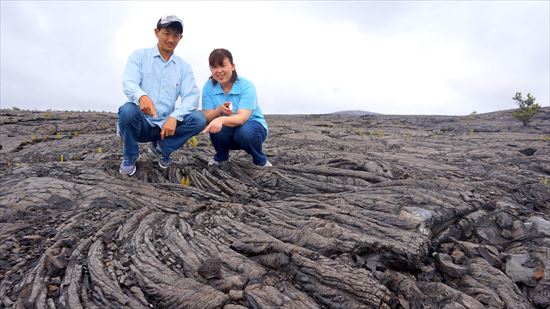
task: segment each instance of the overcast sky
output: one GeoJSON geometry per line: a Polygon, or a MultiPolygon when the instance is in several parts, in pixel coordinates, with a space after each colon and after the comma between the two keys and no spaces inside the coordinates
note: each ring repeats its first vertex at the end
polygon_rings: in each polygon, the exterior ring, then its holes
{"type": "Polygon", "coordinates": [[[1,48],[0,104],[2,108],[18,107],[32,109],[116,111],[126,100],[122,90],[122,75],[127,58],[134,49],[155,46],[154,28],[161,15],[175,14],[184,21],[183,37],[175,52],[189,62],[194,70],[199,90],[209,78],[208,56],[212,49],[222,47],[232,51],[238,73],[251,80],[256,86],[260,105],[266,114],[299,114],[326,113],[344,110],[362,110],[387,114],[421,114],[464,115],[516,108],[512,98],[516,91],[531,92],[542,106],[548,106],[550,93],[550,0],[532,1],[318,1],[167,2],[49,1],[1,1],[1,48]]]}

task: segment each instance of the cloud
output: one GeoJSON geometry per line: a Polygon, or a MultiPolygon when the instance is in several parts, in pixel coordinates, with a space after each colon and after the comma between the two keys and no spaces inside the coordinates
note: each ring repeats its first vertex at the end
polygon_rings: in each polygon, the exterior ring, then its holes
{"type": "Polygon", "coordinates": [[[115,38],[112,34],[117,27],[120,20],[124,18],[124,6],[115,4],[101,5],[84,2],[2,2],[1,53],[1,97],[2,107],[16,106],[39,109],[76,110],[112,110],[121,100],[120,89],[123,65],[114,56],[114,48],[115,38]]]}
{"type": "Polygon", "coordinates": [[[458,2],[351,2],[344,5],[338,2],[169,2],[2,2],[1,104],[26,108],[91,109],[115,111],[124,100],[121,87],[122,72],[128,55],[135,49],[154,45],[156,41],[153,31],[159,16],[176,13],[185,23],[183,37],[176,51],[192,65],[200,89],[210,74],[206,58],[213,48],[224,47],[233,53],[238,72],[255,83],[262,108],[267,113],[323,113],[341,110],[359,109],[390,114],[465,114],[515,108],[511,97],[517,91],[532,92],[543,105],[549,105],[549,2],[478,1],[458,2]]]}
{"type": "MultiPolygon", "coordinates": [[[[303,4],[300,13],[308,12],[326,24],[338,24],[351,23],[357,28],[352,38],[347,36],[343,48],[358,50],[363,57],[355,67],[362,70],[363,104],[355,104],[354,108],[378,111],[388,113],[413,114],[417,113],[466,114],[474,110],[484,112],[515,107],[511,98],[516,91],[537,93],[538,101],[548,106],[549,98],[549,10],[547,2],[504,2],[500,1],[454,2],[422,2],[409,1],[394,3],[372,2],[354,2],[345,7],[332,2],[316,3],[312,5],[303,4]],[[350,42],[362,42],[353,46],[350,42]]],[[[326,35],[327,44],[336,45],[343,43],[326,35]]],[[[345,59],[356,59],[348,52],[339,54],[345,59]]],[[[352,98],[360,98],[359,94],[354,94],[352,98]]]]}

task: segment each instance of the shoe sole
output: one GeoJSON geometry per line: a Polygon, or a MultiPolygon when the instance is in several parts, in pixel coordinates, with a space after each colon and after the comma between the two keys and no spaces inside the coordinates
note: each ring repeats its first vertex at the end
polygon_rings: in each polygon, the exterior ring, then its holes
{"type": "Polygon", "coordinates": [[[210,166],[217,166],[221,164],[222,162],[226,162],[224,161],[217,161],[212,159],[210,160],[209,160],[207,165],[210,166]]]}
{"type": "Polygon", "coordinates": [[[169,168],[171,166],[169,165],[165,166],[161,165],[160,161],[158,161],[158,164],[160,168],[165,169],[169,168]]]}

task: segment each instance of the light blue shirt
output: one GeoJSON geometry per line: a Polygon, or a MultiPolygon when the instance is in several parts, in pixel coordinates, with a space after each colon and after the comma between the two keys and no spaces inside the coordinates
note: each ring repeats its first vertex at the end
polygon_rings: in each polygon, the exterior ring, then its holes
{"type": "Polygon", "coordinates": [[[156,125],[162,127],[167,118],[171,116],[175,118],[179,121],[183,121],[184,116],[198,109],[199,103],[199,92],[191,66],[181,58],[173,54],[167,62],[161,56],[157,46],[153,47],[136,50],[130,55],[124,72],[123,81],[124,94],[128,97],[129,101],[139,105],[139,100],[141,96],[146,95],[153,101],[157,114],[157,118],[146,115],[146,119],[152,126],[156,125]],[[176,104],[178,96],[182,99],[176,104]]]}
{"type": "Polygon", "coordinates": [[[262,124],[265,129],[268,130],[268,126],[266,121],[258,104],[256,91],[254,85],[248,80],[239,76],[233,84],[231,91],[226,95],[222,89],[220,83],[213,84],[212,80],[210,79],[204,84],[202,95],[202,110],[214,109],[228,101],[232,102],[232,109],[235,114],[240,109],[252,110],[252,113],[248,121],[256,121],[262,124]]]}

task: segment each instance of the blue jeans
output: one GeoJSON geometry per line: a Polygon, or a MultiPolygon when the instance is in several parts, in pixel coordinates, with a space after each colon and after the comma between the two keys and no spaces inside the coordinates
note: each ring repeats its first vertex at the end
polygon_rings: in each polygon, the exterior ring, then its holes
{"type": "Polygon", "coordinates": [[[188,139],[202,131],[206,125],[206,120],[204,116],[201,112],[195,111],[183,117],[183,121],[178,121],[176,129],[173,136],[166,137],[161,141],[160,136],[161,128],[157,126],[151,126],[147,121],[143,113],[135,103],[127,102],[119,108],[118,115],[118,123],[123,143],[123,152],[124,160],[136,161],[139,155],[139,142],[157,142],[164,156],[168,158],[172,152],[180,148],[186,143],[188,139]]]}
{"type": "Polygon", "coordinates": [[[231,127],[223,126],[220,132],[210,134],[211,141],[216,151],[214,159],[219,162],[225,161],[229,159],[229,150],[243,150],[252,155],[253,163],[257,165],[265,165],[267,158],[262,150],[262,145],[267,136],[267,130],[258,121],[248,121],[240,127],[231,127]]]}

